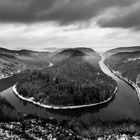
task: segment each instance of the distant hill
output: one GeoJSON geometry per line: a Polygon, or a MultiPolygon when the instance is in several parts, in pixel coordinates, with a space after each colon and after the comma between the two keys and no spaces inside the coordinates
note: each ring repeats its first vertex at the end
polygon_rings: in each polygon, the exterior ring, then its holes
{"type": "Polygon", "coordinates": [[[102,76],[108,78],[102,71],[99,65],[100,57],[95,51],[91,49],[81,48],[76,48],[74,49],[66,49],[61,51],[54,56],[53,55],[53,60],[55,56],[55,60],[56,59],[54,64],[52,67],[46,68],[42,70],[43,72],[47,73],[49,72],[53,77],[57,77],[61,78],[68,79],[71,81],[74,81],[72,80],[79,82],[85,82],[86,80],[91,81],[97,81],[94,79],[98,79],[99,76],[104,75],[102,76]]]}
{"type": "Polygon", "coordinates": [[[29,50],[24,49],[22,50],[12,50],[6,49],[1,47],[0,50],[0,57],[3,58],[7,58],[12,60],[15,61],[25,64],[28,68],[40,68],[46,66],[46,68],[49,64],[48,59],[49,55],[48,57],[49,52],[40,52],[29,50]]]}
{"type": "MultiPolygon", "coordinates": [[[[59,66],[59,68],[60,70],[62,65],[64,66],[69,63],[69,65],[66,69],[70,67],[76,67],[76,64],[78,67],[79,61],[81,64],[81,62],[87,65],[91,66],[98,70],[100,71],[100,67],[98,63],[100,61],[101,57],[95,51],[90,48],[74,48],[62,49],[54,52],[48,53],[50,52],[40,52],[29,50],[9,50],[4,48],[0,48],[0,55],[1,61],[0,61],[2,64],[2,60],[5,59],[5,63],[14,64],[13,67],[14,70],[14,66],[17,67],[17,72],[19,68],[20,70],[20,72],[23,67],[34,69],[34,68],[41,69],[47,69],[51,62],[54,66],[59,66]],[[18,64],[17,66],[15,63],[16,61],[18,64]],[[20,65],[21,63],[23,66],[19,67],[20,65]],[[67,63],[66,62],[67,60],[67,63]]],[[[4,66],[8,65],[1,64],[4,70],[5,68],[4,66]]],[[[10,72],[11,71],[7,72],[10,73],[10,72]]],[[[7,68],[5,71],[6,72],[7,68]]]]}
{"type": "Polygon", "coordinates": [[[75,49],[67,49],[63,50],[57,53],[53,56],[52,57],[52,62],[55,63],[60,62],[64,60],[73,55],[75,55],[75,53],[82,53],[84,56],[84,53],[75,49]]]}
{"type": "Polygon", "coordinates": [[[82,56],[86,55],[85,52],[82,51],[77,49],[67,49],[63,50],[54,56],[57,57],[59,55],[61,55],[70,56],[68,57],[73,56],[73,57],[76,56],[74,57],[78,56],[82,56]]]}
{"type": "Polygon", "coordinates": [[[127,52],[120,52],[110,56],[105,60],[105,63],[109,65],[110,67],[116,71],[117,71],[121,72],[122,76],[126,77],[134,82],[136,82],[137,76],[139,76],[140,72],[140,50],[139,52],[137,47],[137,51],[127,52]]]}
{"type": "Polygon", "coordinates": [[[68,49],[60,50],[59,52],[53,53],[52,58],[50,54],[50,60],[53,65],[49,65],[51,66],[45,68],[40,71],[35,71],[28,73],[20,79],[19,83],[18,90],[23,96],[34,97],[35,101],[39,101],[44,103],[48,105],[64,106],[75,105],[83,105],[93,103],[95,103],[106,100],[113,93],[115,88],[116,88],[116,82],[110,77],[103,73],[99,65],[100,57],[95,51],[91,49],[81,48],[75,48],[73,49],[68,49]],[[28,91],[26,90],[29,89],[28,91]]]}
{"type": "Polygon", "coordinates": [[[84,57],[88,56],[92,56],[92,59],[94,56],[94,60],[92,61],[99,61],[101,58],[95,51],[90,48],[71,48],[67,49],[63,49],[59,51],[58,51],[55,53],[54,54],[51,58],[52,63],[57,63],[62,61],[66,59],[71,56],[73,57],[76,56],[74,57],[79,56],[86,56],[84,57]]]}
{"type": "MultiPolygon", "coordinates": [[[[77,50],[65,50],[63,51],[58,54],[57,53],[57,58],[58,60],[58,56],[59,54],[59,58],[60,57],[65,54],[66,58],[65,56],[65,60],[63,56],[63,60],[61,59],[62,60],[54,64],[55,65],[49,68],[50,69],[46,68],[47,73],[49,71],[53,75],[61,77],[70,78],[75,78],[75,76],[79,76],[79,79],[85,78],[83,77],[88,75],[88,73],[93,72],[97,72],[100,70],[95,66],[98,65],[98,61],[96,61],[96,65],[92,65],[86,61],[86,59],[85,58],[89,56],[81,51],[77,50]],[[86,74],[87,72],[87,75],[86,74]],[[81,76],[82,75],[84,76],[81,76]]],[[[90,78],[92,77],[87,77],[90,78]]]]}
{"type": "Polygon", "coordinates": [[[86,57],[87,61],[95,62],[95,63],[99,61],[101,58],[95,51],[90,48],[74,48],[62,49],[54,52],[48,53],[50,52],[40,52],[29,50],[24,49],[22,50],[11,50],[4,48],[1,47],[0,50],[0,56],[4,58],[4,57],[12,59],[25,64],[28,67],[35,68],[47,67],[50,63],[50,62],[54,64],[58,63],[65,60],[66,59],[71,56],[74,57],[81,56],[86,57]]]}
{"type": "Polygon", "coordinates": [[[11,50],[4,48],[0,47],[0,53],[17,53],[17,51],[15,50],[11,50]]]}
{"type": "Polygon", "coordinates": [[[18,55],[27,55],[28,56],[32,54],[33,53],[37,53],[37,52],[30,50],[26,50],[22,49],[24,50],[19,50],[18,53],[18,55]]]}
{"type": "Polygon", "coordinates": [[[121,47],[109,50],[106,52],[104,53],[107,55],[113,55],[120,52],[127,52],[140,51],[140,46],[132,46],[130,47],[121,47]]]}
{"type": "Polygon", "coordinates": [[[4,48],[0,47],[0,53],[5,54],[9,54],[13,55],[11,54],[22,55],[30,55],[31,53],[35,53],[35,51],[29,50],[24,50],[26,49],[20,50],[11,50],[4,48]]]}
{"type": "Polygon", "coordinates": [[[93,49],[89,48],[80,47],[76,48],[78,50],[88,54],[90,53],[94,53],[92,52],[96,53],[93,49]]]}

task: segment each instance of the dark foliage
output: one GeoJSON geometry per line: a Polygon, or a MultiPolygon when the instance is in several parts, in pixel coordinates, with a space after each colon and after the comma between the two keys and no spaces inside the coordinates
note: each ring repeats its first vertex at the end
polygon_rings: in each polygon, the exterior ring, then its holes
{"type": "Polygon", "coordinates": [[[138,79],[137,75],[138,77],[140,70],[140,58],[139,60],[140,55],[140,51],[128,52],[127,53],[127,49],[126,52],[123,52],[115,54],[109,57],[105,60],[105,63],[110,66],[110,67],[116,71],[122,72],[121,73],[124,78],[125,77],[126,77],[130,80],[134,82],[136,82],[137,77],[138,79]]]}
{"type": "Polygon", "coordinates": [[[22,119],[22,118],[21,114],[18,113],[14,108],[14,107],[9,104],[5,98],[2,98],[0,95],[0,121],[5,121],[18,120],[22,119]]]}
{"type": "Polygon", "coordinates": [[[128,118],[129,119],[123,119],[116,121],[115,120],[109,121],[104,121],[96,119],[95,119],[91,122],[93,123],[87,124],[84,122],[79,120],[75,120],[71,122],[68,122],[68,124],[71,129],[77,133],[78,133],[89,138],[96,139],[98,139],[98,137],[106,136],[114,134],[116,135],[125,134],[132,136],[135,135],[139,136],[140,134],[140,121],[136,120],[134,121],[128,118]]]}
{"type": "Polygon", "coordinates": [[[99,59],[92,59],[94,58],[90,59],[94,61],[93,65],[87,58],[91,58],[92,57],[88,55],[79,50],[68,50],[65,52],[71,53],[71,51],[72,51],[72,55],[62,61],[57,63],[53,66],[45,69],[41,71],[37,71],[35,70],[27,72],[23,74],[18,83],[18,84],[17,88],[19,93],[25,97],[34,97],[34,100],[49,105],[65,106],[78,105],[82,105],[96,103],[103,101],[109,98],[114,91],[116,84],[114,80],[103,73],[99,68],[98,63],[99,59]]]}
{"type": "MultiPolygon", "coordinates": [[[[86,104],[95,103],[106,100],[112,93],[114,90],[114,86],[113,86],[107,82],[107,78],[105,82],[105,78],[102,74],[95,79],[95,78],[85,82],[82,80],[76,79],[75,81],[64,78],[60,78],[59,76],[52,77],[52,75],[48,73],[43,73],[40,71],[31,71],[33,72],[28,72],[24,74],[23,75],[20,79],[19,83],[17,87],[19,93],[25,97],[34,97],[35,100],[46,104],[53,105],[65,106],[68,105],[81,105],[86,104]]],[[[108,80],[109,82],[109,77],[108,80]]]]}

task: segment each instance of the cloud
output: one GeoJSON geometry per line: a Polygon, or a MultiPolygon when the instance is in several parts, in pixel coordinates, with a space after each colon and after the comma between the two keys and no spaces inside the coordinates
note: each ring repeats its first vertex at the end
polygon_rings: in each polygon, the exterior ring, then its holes
{"type": "Polygon", "coordinates": [[[38,15],[39,12],[45,9],[46,9],[50,10],[48,9],[58,0],[0,0],[0,21],[3,22],[32,22],[39,21],[40,19],[38,15]]]}
{"type": "Polygon", "coordinates": [[[106,50],[107,48],[111,48],[123,46],[130,46],[139,45],[140,43],[140,36],[139,32],[132,32],[131,30],[114,28],[101,28],[96,25],[92,28],[88,28],[77,30],[70,30],[76,27],[74,26],[76,25],[62,26],[55,26],[52,24],[46,22],[46,23],[27,24],[14,24],[12,23],[8,24],[2,23],[4,24],[0,24],[0,45],[1,47],[5,47],[9,49],[14,49],[19,48],[26,49],[41,50],[44,48],[60,48],[81,47],[90,47],[98,51],[102,50],[106,50]]]}
{"type": "Polygon", "coordinates": [[[136,2],[138,3],[135,3],[127,7],[122,7],[124,8],[118,7],[117,7],[113,9],[108,10],[108,12],[107,12],[102,16],[101,17],[97,22],[101,27],[114,27],[127,28],[131,28],[136,30],[140,30],[140,2],[136,2]]]}
{"type": "MultiPolygon", "coordinates": [[[[29,23],[47,21],[54,21],[62,25],[67,24],[72,24],[76,22],[86,22],[100,15],[104,14],[105,13],[103,12],[112,7],[117,7],[115,6],[122,7],[128,7],[134,3],[139,0],[0,0],[0,22],[14,22],[29,23]]],[[[98,22],[101,26],[105,26],[105,24],[101,23],[102,21],[98,22]]]]}

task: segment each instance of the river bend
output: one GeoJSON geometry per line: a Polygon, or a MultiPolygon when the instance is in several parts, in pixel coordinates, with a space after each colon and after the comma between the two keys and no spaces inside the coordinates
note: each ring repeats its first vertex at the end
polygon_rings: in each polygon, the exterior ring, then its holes
{"type": "Polygon", "coordinates": [[[0,95],[5,97],[11,105],[13,105],[18,112],[21,112],[29,114],[36,114],[46,118],[46,117],[51,116],[55,116],[55,117],[60,119],[61,120],[69,118],[84,118],[85,121],[90,120],[90,118],[97,118],[103,120],[114,120],[125,119],[129,118],[135,120],[140,120],[140,107],[137,95],[135,90],[133,89],[126,83],[122,80],[117,77],[112,73],[110,71],[107,67],[103,62],[105,58],[102,55],[102,59],[99,64],[101,68],[104,73],[110,76],[116,81],[118,86],[118,90],[113,100],[105,105],[103,105],[96,107],[91,107],[84,109],[78,109],[61,111],[57,110],[45,109],[32,104],[25,101],[20,100],[13,92],[12,86],[16,83],[18,76],[15,76],[8,78],[0,80],[0,95]],[[5,88],[7,90],[4,90],[4,86],[5,88]]]}

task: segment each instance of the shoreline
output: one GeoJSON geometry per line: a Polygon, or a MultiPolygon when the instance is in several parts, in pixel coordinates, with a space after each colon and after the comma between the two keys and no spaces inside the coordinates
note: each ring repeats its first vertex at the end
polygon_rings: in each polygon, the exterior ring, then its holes
{"type": "Polygon", "coordinates": [[[81,108],[90,107],[101,105],[110,102],[108,101],[112,101],[111,100],[117,91],[118,89],[117,85],[113,93],[107,100],[97,103],[85,105],[70,106],[59,106],[49,105],[41,104],[40,102],[36,102],[32,100],[29,98],[24,97],[18,93],[17,88],[16,89],[17,84],[16,83],[13,87],[13,91],[16,96],[19,96],[17,97],[23,100],[31,103],[35,105],[37,105],[44,108],[51,109],[60,110],[73,109],[77,109],[81,108]]]}
{"type": "Polygon", "coordinates": [[[137,84],[136,84],[132,81],[122,76],[119,71],[116,71],[112,69],[109,65],[106,65],[111,72],[116,76],[127,83],[128,84],[129,84],[134,88],[137,93],[139,101],[140,103],[140,89],[137,84]]]}
{"type": "MultiPolygon", "coordinates": [[[[0,77],[0,81],[1,80],[14,76],[15,74],[7,76],[4,77],[0,77]]],[[[16,74],[17,74],[17,73],[16,72],[16,74]]]]}
{"type": "Polygon", "coordinates": [[[19,74],[24,71],[25,70],[18,72],[16,72],[7,76],[2,77],[4,76],[2,76],[1,75],[0,80],[2,80],[13,76],[19,74]]]}

